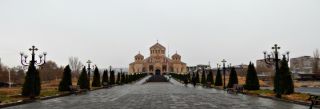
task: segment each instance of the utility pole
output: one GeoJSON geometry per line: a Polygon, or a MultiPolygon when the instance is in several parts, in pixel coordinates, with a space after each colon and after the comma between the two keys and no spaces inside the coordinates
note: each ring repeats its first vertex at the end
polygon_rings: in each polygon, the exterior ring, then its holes
{"type": "Polygon", "coordinates": [[[9,74],[8,78],[9,82],[8,81],[9,85],[9,87],[10,89],[12,85],[11,80],[11,72],[9,68],[7,68],[9,74]]]}

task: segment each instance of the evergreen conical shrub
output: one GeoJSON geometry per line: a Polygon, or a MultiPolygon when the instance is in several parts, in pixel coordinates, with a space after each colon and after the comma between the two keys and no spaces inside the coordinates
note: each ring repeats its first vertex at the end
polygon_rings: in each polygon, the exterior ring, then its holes
{"type": "Polygon", "coordinates": [[[94,74],[92,83],[92,87],[101,87],[100,74],[98,67],[96,67],[94,71],[94,74]]]}
{"type": "Polygon", "coordinates": [[[115,76],[114,71],[111,71],[110,74],[110,85],[114,85],[115,83],[115,76]]]}
{"type": "Polygon", "coordinates": [[[102,80],[102,84],[105,85],[109,84],[108,70],[105,70],[103,74],[102,80]]]}
{"type": "Polygon", "coordinates": [[[223,85],[222,80],[221,70],[219,68],[217,71],[215,82],[215,86],[222,86],[223,85]]]}
{"type": "Polygon", "coordinates": [[[209,83],[214,84],[213,75],[212,70],[210,70],[207,76],[207,82],[211,82],[209,83]]]}
{"type": "Polygon", "coordinates": [[[281,62],[280,72],[283,78],[282,80],[281,78],[281,80],[283,84],[281,84],[282,86],[280,87],[284,89],[281,90],[283,90],[283,94],[290,94],[294,93],[294,84],[292,78],[292,74],[290,70],[288,65],[288,61],[287,61],[285,56],[284,56],[281,62]]]}
{"type": "Polygon", "coordinates": [[[206,81],[207,83],[206,79],[206,75],[205,71],[203,71],[201,77],[201,83],[202,85],[206,85],[206,81]]]}
{"type": "Polygon", "coordinates": [[[259,81],[256,70],[255,69],[254,65],[250,62],[250,64],[249,64],[247,73],[246,78],[246,82],[244,86],[245,89],[250,90],[259,90],[260,88],[259,81]]]}
{"type": "Polygon", "coordinates": [[[125,80],[125,74],[123,72],[121,75],[121,84],[125,84],[126,83],[125,80]]]}
{"type": "Polygon", "coordinates": [[[196,83],[200,83],[200,78],[198,70],[196,73],[196,78],[195,79],[196,83]]]}
{"type": "Polygon", "coordinates": [[[31,62],[28,68],[28,71],[26,72],[25,81],[22,88],[22,96],[32,97],[39,96],[40,94],[41,87],[41,83],[39,73],[34,65],[34,62],[31,62]]]}
{"type": "Polygon", "coordinates": [[[79,77],[77,85],[79,85],[80,89],[88,89],[89,91],[90,87],[89,80],[87,72],[85,67],[84,66],[79,77]]]}
{"type": "Polygon", "coordinates": [[[71,91],[70,85],[71,87],[72,85],[72,79],[71,70],[69,65],[67,65],[64,70],[62,79],[59,85],[59,91],[71,91]]]}
{"type": "Polygon", "coordinates": [[[121,75],[120,77],[121,73],[117,72],[119,73],[117,73],[116,84],[120,84],[121,80],[121,75]]]}
{"type": "Polygon", "coordinates": [[[238,80],[237,73],[234,67],[232,67],[231,70],[230,76],[229,77],[229,81],[227,87],[230,88],[234,88],[232,87],[236,84],[238,84],[238,80]]]}

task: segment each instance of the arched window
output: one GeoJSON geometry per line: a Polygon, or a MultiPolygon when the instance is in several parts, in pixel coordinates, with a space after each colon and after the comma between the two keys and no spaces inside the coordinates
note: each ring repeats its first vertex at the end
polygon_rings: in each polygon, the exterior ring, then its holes
{"type": "Polygon", "coordinates": [[[153,65],[149,65],[149,71],[153,72],[154,68],[153,69],[153,65]]]}

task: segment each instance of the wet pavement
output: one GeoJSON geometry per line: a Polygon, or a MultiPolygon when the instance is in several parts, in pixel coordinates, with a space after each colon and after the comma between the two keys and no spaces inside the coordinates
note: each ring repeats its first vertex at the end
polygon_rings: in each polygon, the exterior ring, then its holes
{"type": "Polygon", "coordinates": [[[146,78],[134,84],[118,86],[114,87],[110,89],[103,89],[76,96],[76,95],[46,100],[18,106],[6,108],[7,109],[308,109],[308,107],[300,105],[294,104],[262,98],[243,95],[235,95],[227,94],[226,92],[213,89],[207,89],[199,87],[186,87],[171,78],[171,82],[163,83],[144,83],[146,78]]]}

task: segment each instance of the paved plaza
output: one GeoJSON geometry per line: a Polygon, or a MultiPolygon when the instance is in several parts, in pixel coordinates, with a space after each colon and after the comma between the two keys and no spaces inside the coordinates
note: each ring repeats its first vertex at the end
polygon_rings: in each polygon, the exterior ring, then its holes
{"type": "Polygon", "coordinates": [[[118,86],[108,89],[104,89],[90,92],[86,94],[82,95],[75,95],[36,102],[28,104],[12,107],[6,109],[308,109],[308,107],[306,106],[299,105],[283,102],[267,99],[262,98],[243,95],[235,95],[227,94],[226,92],[213,89],[206,89],[199,87],[187,87],[171,79],[171,82],[157,83],[144,83],[146,78],[136,83],[128,85],[118,86]]]}

